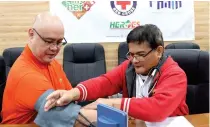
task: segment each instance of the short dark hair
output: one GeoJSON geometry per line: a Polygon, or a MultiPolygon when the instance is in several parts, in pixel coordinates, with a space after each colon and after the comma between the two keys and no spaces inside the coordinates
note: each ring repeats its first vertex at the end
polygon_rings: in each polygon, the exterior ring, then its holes
{"type": "Polygon", "coordinates": [[[162,33],[159,28],[155,25],[151,24],[144,24],[146,25],[142,25],[135,28],[128,34],[127,39],[127,43],[136,43],[140,44],[145,42],[149,44],[149,46],[153,49],[157,48],[159,46],[163,46],[164,48],[164,45],[162,33]]]}

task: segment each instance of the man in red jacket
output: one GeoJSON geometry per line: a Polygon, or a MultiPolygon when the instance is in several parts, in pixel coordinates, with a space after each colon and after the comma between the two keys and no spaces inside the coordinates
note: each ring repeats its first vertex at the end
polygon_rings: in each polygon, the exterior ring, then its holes
{"type": "Polygon", "coordinates": [[[108,104],[112,106],[116,105],[120,105],[119,108],[124,111],[128,113],[129,116],[146,121],[155,122],[164,120],[166,117],[173,116],[187,115],[189,111],[185,101],[186,100],[187,82],[186,74],[170,56],[164,55],[164,45],[163,40],[162,33],[158,27],[154,25],[150,24],[146,24],[135,28],[128,34],[127,39],[129,50],[126,56],[127,56],[128,60],[123,63],[107,73],[98,77],[90,79],[79,84],[74,89],[67,91],[56,91],[47,97],[47,102],[45,108],[46,111],[55,106],[62,106],[67,104],[72,101],[81,101],[98,99],[96,102],[85,107],[87,108],[96,109],[98,103],[108,104]],[[123,96],[122,98],[106,99],[99,99],[98,98],[110,96],[117,93],[122,91],[123,96]]]}

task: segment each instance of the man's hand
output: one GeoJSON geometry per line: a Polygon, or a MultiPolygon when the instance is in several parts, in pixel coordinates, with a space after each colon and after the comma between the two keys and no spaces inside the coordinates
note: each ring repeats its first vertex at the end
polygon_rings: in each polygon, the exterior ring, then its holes
{"type": "Polygon", "coordinates": [[[62,106],[66,105],[75,100],[79,99],[80,93],[78,89],[76,88],[70,90],[69,91],[65,90],[57,90],[50,94],[46,99],[47,101],[44,108],[45,108],[45,111],[47,111],[52,108],[56,106],[62,106]]]}

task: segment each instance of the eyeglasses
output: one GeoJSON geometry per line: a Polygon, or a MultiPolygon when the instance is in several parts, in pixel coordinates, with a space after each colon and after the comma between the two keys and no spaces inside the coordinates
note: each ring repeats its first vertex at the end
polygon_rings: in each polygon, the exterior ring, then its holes
{"type": "Polygon", "coordinates": [[[146,56],[150,54],[153,50],[154,50],[156,49],[151,49],[149,52],[143,55],[135,54],[129,52],[126,54],[126,58],[130,60],[132,60],[134,58],[138,61],[144,61],[146,56]]]}
{"type": "Polygon", "coordinates": [[[54,42],[56,41],[48,41],[39,34],[36,30],[36,29],[33,28],[33,29],[36,33],[45,43],[51,47],[51,46],[55,46],[60,47],[63,45],[65,45],[67,42],[65,38],[64,37],[62,41],[54,42]]]}

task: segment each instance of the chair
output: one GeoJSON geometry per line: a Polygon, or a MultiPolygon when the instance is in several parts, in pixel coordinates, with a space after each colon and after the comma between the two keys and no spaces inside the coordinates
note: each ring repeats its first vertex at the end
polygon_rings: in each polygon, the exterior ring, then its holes
{"type": "Polygon", "coordinates": [[[16,47],[12,48],[8,48],[3,51],[3,56],[5,61],[6,69],[6,77],[7,77],[10,70],[12,66],[16,60],[20,55],[24,49],[24,47],[16,47]]]}
{"type": "Polygon", "coordinates": [[[171,55],[172,57],[179,65],[185,72],[187,76],[188,83],[187,94],[186,102],[189,108],[190,114],[207,113],[209,112],[209,54],[208,52],[194,49],[168,49],[164,52],[167,54],[171,55]]]}
{"type": "Polygon", "coordinates": [[[118,65],[119,65],[126,60],[127,60],[126,55],[127,54],[129,50],[128,51],[128,46],[127,42],[122,42],[119,44],[118,51],[118,65]]]}
{"type": "MultiPolygon", "coordinates": [[[[15,48],[9,48],[4,50],[3,52],[3,56],[4,57],[0,56],[0,76],[1,74],[0,79],[0,96],[1,96],[0,100],[1,106],[0,104],[0,109],[2,109],[2,99],[4,90],[6,83],[6,79],[10,70],[12,66],[16,60],[20,55],[24,48],[22,47],[17,47],[15,48]]],[[[1,122],[1,118],[0,120],[1,122]]]]}
{"type": "Polygon", "coordinates": [[[5,62],[3,57],[1,55],[0,58],[0,85],[5,83],[6,79],[6,75],[4,74],[6,74],[5,71],[5,62]]]}
{"type": "MultiPolygon", "coordinates": [[[[79,83],[88,79],[96,77],[106,73],[106,69],[105,58],[104,49],[102,45],[95,43],[77,43],[73,44],[70,44],[66,46],[65,46],[64,50],[63,59],[63,64],[64,72],[65,72],[68,79],[71,83],[74,88],[78,83],[79,83]]],[[[79,105],[83,106],[88,104],[89,103],[93,102],[91,101],[87,102],[80,102],[79,105]]]]}
{"type": "Polygon", "coordinates": [[[70,44],[66,46],[65,46],[64,50],[63,59],[63,64],[64,72],[66,73],[67,77],[71,83],[74,88],[79,82],[84,81],[88,79],[96,77],[106,73],[106,69],[105,58],[104,49],[102,45],[95,43],[76,43],[74,44],[70,44]]]}
{"type": "Polygon", "coordinates": [[[200,49],[200,46],[199,45],[195,43],[185,42],[181,42],[177,43],[173,43],[169,44],[164,48],[167,49],[200,49]]]}
{"type": "MultiPolygon", "coordinates": [[[[6,83],[5,66],[4,58],[1,56],[0,57],[0,112],[2,109],[2,104],[3,94],[6,83]]],[[[0,116],[0,123],[2,119],[1,118],[0,116]]]]}

